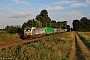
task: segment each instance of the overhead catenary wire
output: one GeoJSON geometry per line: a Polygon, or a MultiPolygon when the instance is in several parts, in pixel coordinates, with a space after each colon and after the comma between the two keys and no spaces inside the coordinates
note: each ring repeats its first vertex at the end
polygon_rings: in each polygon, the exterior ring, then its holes
{"type": "MultiPolygon", "coordinates": [[[[14,13],[2,10],[0,10],[1,11],[5,13],[10,13],[8,14],[17,15],[14,13]]],[[[0,17],[8,18],[10,17],[2,16],[0,17]]]]}
{"type": "MultiPolygon", "coordinates": [[[[0,2],[2,4],[9,7],[19,11],[23,12],[23,11],[16,8],[8,5],[4,3],[0,2]]],[[[25,11],[24,13],[26,13],[25,11]]]]}
{"type": "MultiPolygon", "coordinates": [[[[0,10],[0,11],[11,14],[15,14],[14,13],[8,12],[9,11],[0,10]]],[[[8,17],[0,15],[0,19],[1,17],[4,18],[2,17],[6,18],[8,17]]]]}
{"type": "MultiPolygon", "coordinates": [[[[27,12],[23,12],[23,11],[16,8],[8,5],[4,3],[0,2],[2,4],[11,8],[21,12],[25,13],[27,12]]],[[[0,10],[1,11],[5,13],[10,13],[8,14],[16,15],[16,13],[10,12],[4,10],[0,10]]],[[[7,16],[7,18],[8,18],[8,17],[7,16]]]]}
{"type": "Polygon", "coordinates": [[[2,10],[0,10],[1,11],[6,13],[15,14],[15,13],[10,12],[2,10]]]}
{"type": "MultiPolygon", "coordinates": [[[[4,3],[0,2],[2,4],[9,7],[19,11],[23,12],[23,11],[16,8],[8,5],[4,3]]],[[[16,14],[14,13],[2,10],[0,10],[0,11],[11,14],[16,14]]],[[[26,13],[25,11],[24,13],[26,13]]]]}

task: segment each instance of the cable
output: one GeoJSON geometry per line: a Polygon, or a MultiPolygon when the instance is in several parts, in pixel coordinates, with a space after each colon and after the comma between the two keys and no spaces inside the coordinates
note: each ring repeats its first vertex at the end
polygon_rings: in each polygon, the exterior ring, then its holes
{"type": "Polygon", "coordinates": [[[2,10],[0,10],[0,11],[12,14],[15,14],[13,13],[2,10]]]}
{"type": "MultiPolygon", "coordinates": [[[[13,7],[1,2],[0,3],[6,6],[10,6],[9,7],[22,12],[25,13],[27,12],[23,12],[23,11],[13,7]]],[[[15,13],[10,12],[2,10],[0,10],[0,11],[11,14],[16,15],[15,13]]],[[[8,18],[8,17],[7,16],[7,18],[8,18]]]]}
{"type": "MultiPolygon", "coordinates": [[[[16,10],[23,12],[23,11],[13,7],[1,2],[0,3],[2,4],[10,7],[16,10]]],[[[25,13],[25,12],[24,11],[24,13],[25,13]]]]}

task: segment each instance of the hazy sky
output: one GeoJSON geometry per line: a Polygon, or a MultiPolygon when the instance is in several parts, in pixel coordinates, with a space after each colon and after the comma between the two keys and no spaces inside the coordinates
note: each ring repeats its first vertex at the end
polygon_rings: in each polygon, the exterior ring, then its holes
{"type": "Polygon", "coordinates": [[[40,14],[40,11],[44,9],[46,9],[48,11],[49,15],[49,16],[52,20],[61,21],[67,21],[69,25],[71,25],[73,20],[76,19],[82,19],[80,18],[84,16],[87,17],[89,20],[90,18],[90,0],[0,0],[0,28],[5,28],[5,26],[10,25],[21,25],[29,19],[32,19],[36,17],[36,15],[40,14]]]}

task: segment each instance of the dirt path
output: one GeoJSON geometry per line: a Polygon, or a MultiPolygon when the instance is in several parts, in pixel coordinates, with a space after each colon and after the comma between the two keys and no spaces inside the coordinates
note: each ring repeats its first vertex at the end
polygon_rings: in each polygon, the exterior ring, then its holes
{"type": "Polygon", "coordinates": [[[76,32],[75,38],[75,42],[76,54],[76,60],[89,60],[90,58],[90,53],[88,49],[88,48],[80,38],[76,32]]]}
{"type": "Polygon", "coordinates": [[[90,53],[88,48],[85,44],[80,38],[78,34],[75,32],[74,35],[74,42],[72,44],[71,51],[69,56],[69,60],[90,60],[90,53]]]}

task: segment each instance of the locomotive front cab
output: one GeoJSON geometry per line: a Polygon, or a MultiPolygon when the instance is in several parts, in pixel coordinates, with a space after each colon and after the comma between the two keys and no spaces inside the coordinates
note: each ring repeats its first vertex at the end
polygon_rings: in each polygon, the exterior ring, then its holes
{"type": "Polygon", "coordinates": [[[31,36],[31,28],[25,28],[24,31],[24,37],[26,38],[31,36]]]}
{"type": "Polygon", "coordinates": [[[35,27],[30,27],[32,28],[25,28],[24,31],[24,37],[27,38],[31,38],[34,33],[35,29],[35,27]]]}

